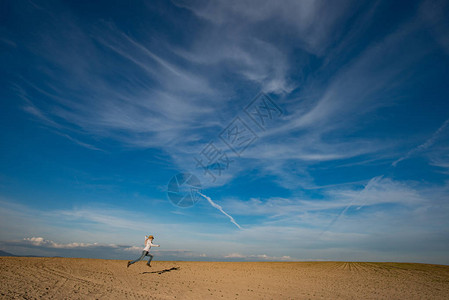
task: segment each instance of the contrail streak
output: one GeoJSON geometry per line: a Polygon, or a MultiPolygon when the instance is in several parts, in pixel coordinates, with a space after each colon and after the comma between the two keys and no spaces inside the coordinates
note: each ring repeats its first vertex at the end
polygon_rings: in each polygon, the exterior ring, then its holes
{"type": "Polygon", "coordinates": [[[199,192],[197,193],[199,194],[207,200],[213,207],[218,209],[219,210],[230,219],[230,221],[240,229],[242,229],[240,225],[235,221],[233,217],[228,214],[223,210],[221,206],[213,202],[210,197],[206,196],[203,194],[199,192]]]}
{"type": "Polygon", "coordinates": [[[321,232],[320,236],[324,234],[325,232],[329,231],[332,226],[346,213],[349,208],[353,206],[356,201],[362,200],[358,204],[358,208],[356,209],[359,209],[364,206],[364,205],[367,200],[365,196],[364,198],[364,193],[374,184],[375,184],[380,181],[383,177],[383,175],[379,176],[377,176],[372,178],[359,193],[359,197],[355,198],[353,198],[349,204],[338,214],[326,228],[326,229],[321,232]]]}
{"type": "Polygon", "coordinates": [[[392,165],[394,168],[400,162],[409,158],[417,153],[418,153],[427,149],[431,146],[439,139],[441,134],[449,124],[449,119],[447,119],[432,135],[431,137],[422,144],[414,148],[407,153],[402,157],[393,162],[392,165]]]}

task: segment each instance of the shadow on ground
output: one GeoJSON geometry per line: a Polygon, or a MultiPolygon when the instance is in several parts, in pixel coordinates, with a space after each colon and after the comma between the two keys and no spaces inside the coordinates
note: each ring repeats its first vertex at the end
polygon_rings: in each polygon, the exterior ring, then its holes
{"type": "Polygon", "coordinates": [[[160,271],[144,272],[141,274],[151,274],[156,273],[161,274],[166,272],[170,272],[175,270],[179,270],[181,268],[179,267],[173,267],[169,269],[160,270],[160,271]]]}

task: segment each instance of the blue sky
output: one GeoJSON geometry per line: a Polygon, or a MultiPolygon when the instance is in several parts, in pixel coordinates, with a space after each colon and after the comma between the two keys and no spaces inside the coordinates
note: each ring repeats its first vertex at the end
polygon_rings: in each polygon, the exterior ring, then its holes
{"type": "Polygon", "coordinates": [[[428,262],[449,264],[449,84],[449,6],[447,1],[307,1],[116,1],[2,1],[0,12],[1,109],[0,156],[0,248],[13,253],[125,259],[139,254],[145,234],[154,234],[161,247],[155,251],[158,259],[207,260],[347,260],[428,262]],[[172,204],[167,196],[167,183],[178,173],[192,173],[200,180],[205,197],[186,209],[172,204]],[[227,131],[238,123],[246,128],[251,142],[235,154],[225,142],[227,131]],[[229,163],[207,163],[208,173],[196,162],[212,144],[229,163]],[[246,113],[258,106],[267,117],[262,127],[246,113]],[[258,105],[264,96],[272,111],[258,105]]]}

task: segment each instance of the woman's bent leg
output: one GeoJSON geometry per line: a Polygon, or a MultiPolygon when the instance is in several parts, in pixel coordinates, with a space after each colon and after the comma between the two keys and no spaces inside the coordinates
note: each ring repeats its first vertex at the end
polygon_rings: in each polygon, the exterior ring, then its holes
{"type": "Polygon", "coordinates": [[[147,255],[150,257],[148,262],[147,265],[149,265],[149,267],[153,258],[153,255],[148,253],[147,255]]]}

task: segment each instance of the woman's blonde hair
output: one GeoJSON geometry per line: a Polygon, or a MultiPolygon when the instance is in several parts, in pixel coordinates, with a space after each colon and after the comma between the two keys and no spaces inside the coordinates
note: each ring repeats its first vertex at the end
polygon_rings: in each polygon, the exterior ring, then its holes
{"type": "Polygon", "coordinates": [[[148,238],[149,239],[154,239],[154,236],[153,235],[149,235],[148,238]]]}

